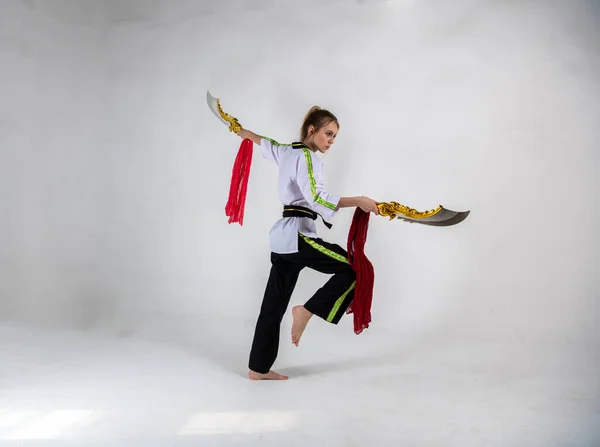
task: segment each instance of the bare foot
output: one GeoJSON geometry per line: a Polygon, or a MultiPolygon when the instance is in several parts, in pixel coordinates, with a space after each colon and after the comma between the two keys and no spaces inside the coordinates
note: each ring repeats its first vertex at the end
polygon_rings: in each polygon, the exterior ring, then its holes
{"type": "Polygon", "coordinates": [[[292,343],[298,346],[301,337],[305,329],[308,322],[313,314],[302,306],[294,306],[292,310],[293,321],[291,334],[292,338],[292,343]]]}
{"type": "Polygon", "coordinates": [[[252,380],[288,380],[288,377],[277,373],[273,371],[269,371],[268,373],[260,373],[250,370],[249,373],[249,378],[252,380]]]}

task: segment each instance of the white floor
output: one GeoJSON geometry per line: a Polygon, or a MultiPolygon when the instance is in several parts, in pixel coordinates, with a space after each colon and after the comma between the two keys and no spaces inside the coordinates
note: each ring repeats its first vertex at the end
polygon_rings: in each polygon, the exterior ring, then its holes
{"type": "Polygon", "coordinates": [[[374,330],[357,338],[346,325],[341,331],[317,323],[308,331],[299,348],[289,345],[284,326],[278,370],[291,376],[288,382],[251,382],[245,378],[249,326],[225,338],[218,330],[213,338],[207,330],[204,338],[187,344],[165,338],[164,343],[137,341],[130,336],[117,338],[80,332],[41,331],[15,326],[0,326],[0,445],[19,446],[373,446],[504,446],[509,447],[600,446],[599,351],[581,346],[529,346],[513,337],[502,342],[426,338],[413,341],[374,330]]]}

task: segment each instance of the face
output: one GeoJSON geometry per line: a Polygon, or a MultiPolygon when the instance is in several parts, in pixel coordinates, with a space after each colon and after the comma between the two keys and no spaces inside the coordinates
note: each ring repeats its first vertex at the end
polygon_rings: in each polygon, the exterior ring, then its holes
{"type": "Polygon", "coordinates": [[[314,133],[314,128],[311,127],[309,130],[309,140],[313,143],[314,149],[322,153],[326,153],[329,149],[334,143],[338,130],[338,126],[335,122],[331,122],[314,133]]]}

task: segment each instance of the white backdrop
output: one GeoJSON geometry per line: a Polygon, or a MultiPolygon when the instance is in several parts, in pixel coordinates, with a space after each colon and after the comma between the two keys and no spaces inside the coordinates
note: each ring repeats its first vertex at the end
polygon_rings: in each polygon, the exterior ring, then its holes
{"type": "MultiPolygon", "coordinates": [[[[2,2],[0,110],[0,248],[0,304],[4,321],[98,329],[163,338],[180,330],[184,337],[213,337],[243,326],[247,338],[251,333],[269,271],[268,231],[281,212],[275,189],[276,166],[254,154],[244,226],[228,225],[224,211],[234,158],[240,143],[207,109],[204,98],[207,87],[245,127],[283,142],[296,140],[303,116],[314,103],[332,110],[342,122],[339,137],[325,160],[327,188],[339,195],[367,195],[379,201],[396,201],[423,210],[442,204],[452,209],[473,211],[467,220],[454,228],[430,228],[372,216],[366,250],[376,272],[372,327],[361,338],[374,331],[415,338],[429,334],[448,341],[464,338],[500,339],[517,349],[536,349],[545,342],[559,349],[599,343],[597,302],[599,291],[598,141],[600,45],[599,8],[593,1],[543,2],[434,1],[346,2],[214,2],[167,1],[71,2],[2,2]]],[[[345,209],[336,217],[332,231],[320,225],[323,237],[344,246],[353,211],[345,209]]],[[[305,270],[290,305],[302,302],[327,278],[305,270]]],[[[332,334],[352,338],[351,318],[346,317],[332,334]]],[[[571,361],[598,362],[574,356],[571,361]]]]}
{"type": "Polygon", "coordinates": [[[86,326],[107,314],[102,311],[111,297],[102,292],[98,261],[100,237],[107,211],[101,194],[109,174],[103,161],[105,150],[105,123],[108,115],[106,98],[107,24],[104,8],[100,3],[56,1],[8,1],[1,2],[0,10],[0,314],[3,321],[27,321],[39,324],[74,324],[86,326]]]}

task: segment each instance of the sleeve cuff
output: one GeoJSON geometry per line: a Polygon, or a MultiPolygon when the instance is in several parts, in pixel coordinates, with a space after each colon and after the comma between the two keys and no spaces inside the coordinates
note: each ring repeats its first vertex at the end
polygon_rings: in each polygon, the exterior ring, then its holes
{"type": "Polygon", "coordinates": [[[330,220],[336,215],[337,211],[337,207],[342,197],[339,196],[328,194],[326,200],[321,201],[319,198],[317,202],[321,207],[321,214],[326,220],[330,220]]]}

